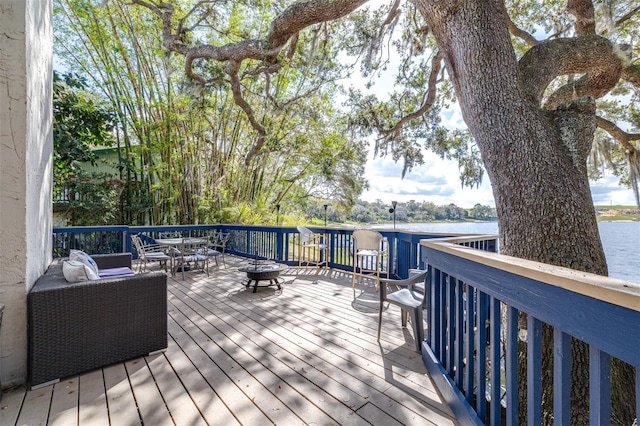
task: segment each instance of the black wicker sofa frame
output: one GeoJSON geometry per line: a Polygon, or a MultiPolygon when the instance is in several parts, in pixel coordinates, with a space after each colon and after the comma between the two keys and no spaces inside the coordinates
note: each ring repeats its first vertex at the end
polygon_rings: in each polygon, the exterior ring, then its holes
{"type": "MultiPolygon", "coordinates": [[[[28,327],[29,337],[28,368],[31,387],[36,388],[57,382],[61,379],[125,360],[166,350],[167,346],[167,276],[163,273],[152,273],[71,283],[64,279],[61,262],[50,266],[34,285],[28,295],[28,327]]],[[[123,267],[131,267],[131,253],[92,256],[100,269],[123,267]]]]}

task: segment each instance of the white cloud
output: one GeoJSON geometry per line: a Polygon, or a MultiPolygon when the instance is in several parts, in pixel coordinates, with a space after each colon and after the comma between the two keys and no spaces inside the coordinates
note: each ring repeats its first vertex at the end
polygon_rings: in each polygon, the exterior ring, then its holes
{"type": "Polygon", "coordinates": [[[370,188],[361,195],[362,200],[373,201],[379,199],[386,202],[393,200],[404,202],[412,200],[419,202],[430,201],[438,205],[444,205],[453,203],[461,207],[472,207],[478,203],[491,206],[495,205],[491,188],[488,178],[485,178],[479,188],[461,188],[457,163],[453,161],[440,159],[437,155],[431,152],[426,152],[424,165],[415,168],[406,174],[405,179],[401,179],[402,163],[394,163],[390,158],[376,159],[369,157],[365,171],[365,177],[369,180],[370,188]]]}
{"type": "Polygon", "coordinates": [[[591,182],[591,189],[593,201],[595,205],[623,205],[632,206],[637,204],[632,190],[618,184],[619,179],[616,176],[606,175],[603,178],[595,182],[591,182]]]}
{"type": "MultiPolygon", "coordinates": [[[[395,163],[389,158],[380,158],[374,159],[369,156],[365,171],[365,176],[369,182],[371,188],[362,194],[360,198],[370,202],[378,200],[389,203],[393,200],[404,202],[412,200],[419,202],[430,201],[438,205],[446,205],[452,203],[460,207],[472,207],[476,204],[495,206],[491,185],[486,174],[479,188],[462,188],[460,183],[458,167],[456,161],[444,160],[431,152],[426,152],[424,165],[415,168],[401,180],[402,162],[395,163]]],[[[592,197],[595,205],[635,205],[635,199],[632,191],[618,185],[618,178],[611,176],[606,176],[598,181],[591,183],[592,197]]]]}

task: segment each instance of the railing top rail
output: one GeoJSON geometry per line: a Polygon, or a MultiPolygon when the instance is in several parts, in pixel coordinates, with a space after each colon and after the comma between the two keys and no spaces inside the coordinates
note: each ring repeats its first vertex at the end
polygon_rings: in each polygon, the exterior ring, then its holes
{"type": "Polygon", "coordinates": [[[476,249],[459,244],[463,243],[486,239],[487,235],[458,238],[426,239],[421,240],[421,245],[431,249],[446,253],[491,267],[587,296],[636,311],[640,311],[640,283],[636,283],[566,268],[476,249]]]}
{"type": "Polygon", "coordinates": [[[126,225],[109,225],[107,226],[84,226],[62,227],[53,227],[53,233],[58,233],[71,232],[78,233],[98,231],[127,231],[130,227],[126,225]]]}

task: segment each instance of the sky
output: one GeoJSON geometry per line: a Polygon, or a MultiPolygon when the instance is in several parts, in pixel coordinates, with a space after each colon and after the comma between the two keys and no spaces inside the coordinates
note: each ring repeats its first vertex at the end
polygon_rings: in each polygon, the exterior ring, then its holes
{"type": "MultiPolygon", "coordinates": [[[[425,162],[422,166],[415,167],[402,178],[402,160],[396,164],[391,158],[374,158],[370,148],[365,169],[365,177],[369,183],[370,189],[363,192],[359,199],[371,202],[378,200],[389,202],[393,201],[406,202],[412,200],[419,202],[432,202],[438,206],[452,203],[460,207],[471,208],[477,204],[495,206],[491,185],[485,171],[482,183],[479,187],[461,187],[458,165],[456,161],[442,159],[431,151],[423,151],[425,162]]],[[[602,179],[590,183],[594,205],[600,206],[613,205],[636,206],[636,201],[632,190],[618,184],[619,179],[606,171],[602,179]]],[[[442,118],[442,124],[450,128],[464,126],[459,112],[445,111],[442,118]]]]}
{"type": "MultiPolygon", "coordinates": [[[[461,187],[457,163],[453,161],[443,160],[433,153],[425,153],[425,164],[415,168],[406,174],[405,178],[401,180],[402,163],[395,163],[390,159],[374,159],[370,153],[365,170],[365,177],[369,181],[370,189],[363,192],[360,199],[371,202],[381,200],[390,204],[393,200],[403,202],[414,200],[418,202],[432,202],[437,205],[447,205],[452,203],[460,207],[470,208],[477,204],[495,206],[491,186],[488,178],[485,173],[482,184],[477,188],[461,187]]],[[[632,190],[619,186],[617,177],[609,175],[591,184],[592,197],[595,205],[626,205],[631,206],[635,205],[635,199],[632,190]]]]}
{"type": "MultiPolygon", "coordinates": [[[[470,208],[478,204],[496,207],[489,179],[486,171],[481,186],[470,188],[461,186],[457,162],[443,159],[432,152],[423,150],[425,164],[415,167],[402,178],[402,162],[396,163],[389,158],[373,158],[372,141],[365,170],[365,177],[369,183],[370,189],[363,192],[359,199],[371,202],[378,200],[389,202],[393,201],[406,202],[412,200],[419,202],[432,202],[438,206],[452,203],[460,207],[470,208]]],[[[632,190],[618,185],[618,178],[606,171],[604,177],[597,181],[591,183],[591,191],[594,205],[604,206],[609,205],[619,205],[636,206],[636,201],[632,190]]],[[[361,90],[373,92],[378,94],[391,92],[393,88],[393,69],[391,65],[388,71],[382,74],[373,87],[366,89],[364,84],[365,80],[360,78],[352,78],[345,83],[361,90]]],[[[460,111],[455,106],[442,112],[441,124],[449,128],[465,128],[460,111]]]]}

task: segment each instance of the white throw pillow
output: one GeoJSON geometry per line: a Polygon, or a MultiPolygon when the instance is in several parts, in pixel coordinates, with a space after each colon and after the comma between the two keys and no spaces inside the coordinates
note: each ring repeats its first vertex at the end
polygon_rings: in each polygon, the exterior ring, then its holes
{"type": "Polygon", "coordinates": [[[86,265],[90,270],[87,275],[89,280],[95,280],[99,279],[99,269],[95,261],[89,255],[82,251],[78,250],[71,249],[69,259],[71,261],[79,261],[86,265]]]}
{"type": "Polygon", "coordinates": [[[74,261],[63,261],[63,274],[65,278],[68,282],[73,283],[89,280],[89,272],[92,269],[80,261],[74,261]]]}

